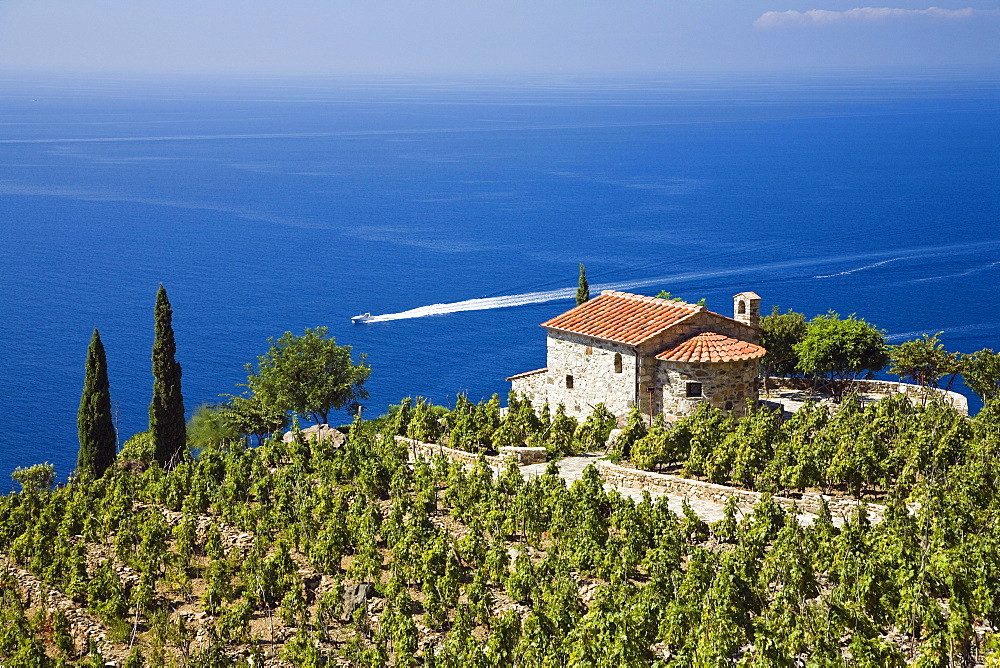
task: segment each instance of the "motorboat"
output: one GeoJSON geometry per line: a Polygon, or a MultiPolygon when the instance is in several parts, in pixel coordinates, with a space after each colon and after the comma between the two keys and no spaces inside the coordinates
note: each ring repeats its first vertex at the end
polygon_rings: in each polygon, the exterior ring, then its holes
{"type": "Polygon", "coordinates": [[[366,323],[374,320],[374,318],[370,312],[366,312],[366,313],[354,316],[351,319],[354,324],[366,323]]]}

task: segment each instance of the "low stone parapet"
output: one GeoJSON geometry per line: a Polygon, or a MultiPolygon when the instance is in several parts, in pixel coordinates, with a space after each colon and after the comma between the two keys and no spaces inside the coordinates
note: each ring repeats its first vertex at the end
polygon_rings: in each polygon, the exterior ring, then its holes
{"type": "MultiPolygon", "coordinates": [[[[922,401],[932,396],[936,395],[953,406],[956,410],[965,415],[969,415],[968,398],[957,392],[936,388],[924,388],[916,384],[878,380],[854,380],[848,382],[851,387],[864,394],[883,395],[904,394],[916,401],[922,401]]],[[[768,390],[781,389],[790,389],[806,391],[812,390],[814,386],[813,380],[807,378],[767,377],[768,390]]]]}
{"type": "MultiPolygon", "coordinates": [[[[422,442],[402,436],[395,436],[398,442],[405,443],[408,449],[416,456],[431,458],[438,455],[442,455],[452,460],[470,464],[475,464],[479,459],[479,454],[447,447],[442,445],[422,442]]],[[[545,448],[512,448],[501,448],[499,455],[494,456],[488,455],[484,456],[485,460],[493,466],[503,466],[512,456],[520,466],[546,461],[545,448]]]]}
{"type": "Polygon", "coordinates": [[[501,447],[499,450],[499,458],[504,459],[510,456],[517,458],[519,465],[526,465],[547,462],[547,450],[543,447],[501,447]]]}
{"type": "MultiPolygon", "coordinates": [[[[599,474],[606,483],[616,487],[628,488],[725,504],[730,497],[735,497],[738,503],[745,506],[754,506],[762,499],[763,493],[667,474],[657,473],[614,464],[606,460],[597,460],[596,464],[599,474]]],[[[801,512],[816,514],[820,512],[822,499],[826,501],[833,517],[850,517],[861,503],[856,500],[830,496],[815,492],[804,492],[800,498],[773,496],[774,500],[785,510],[796,508],[801,512]]],[[[880,521],[885,511],[884,506],[870,503],[866,505],[870,518],[880,521]]]]}

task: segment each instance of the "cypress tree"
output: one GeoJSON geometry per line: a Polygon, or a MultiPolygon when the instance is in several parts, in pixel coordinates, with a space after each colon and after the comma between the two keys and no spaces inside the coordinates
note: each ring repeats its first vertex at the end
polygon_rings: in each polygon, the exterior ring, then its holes
{"type": "Polygon", "coordinates": [[[580,271],[578,284],[578,288],[576,296],[576,301],[577,305],[582,304],[590,299],[589,285],[586,276],[584,264],[580,263],[579,267],[580,271]]]}
{"type": "Polygon", "coordinates": [[[185,415],[181,390],[181,367],[175,359],[176,348],[172,326],[172,312],[165,288],[161,284],[158,291],[154,313],[155,319],[155,336],[152,350],[153,396],[149,411],[149,423],[154,445],[154,459],[165,466],[175,464],[185,447],[186,441],[185,415]]]}
{"type": "Polygon", "coordinates": [[[98,478],[113,464],[116,454],[116,431],[113,423],[107,367],[106,354],[98,331],[95,327],[89,347],[86,363],[84,385],[78,413],[79,450],[77,468],[82,473],[87,472],[98,478]]]}

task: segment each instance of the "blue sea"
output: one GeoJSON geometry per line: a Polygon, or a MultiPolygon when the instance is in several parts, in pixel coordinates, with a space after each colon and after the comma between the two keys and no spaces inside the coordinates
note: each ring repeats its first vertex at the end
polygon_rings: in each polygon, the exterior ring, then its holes
{"type": "Polygon", "coordinates": [[[662,289],[726,314],[737,291],[756,290],[765,305],[816,313],[856,313],[885,330],[893,343],[940,330],[947,349],[969,352],[1000,345],[1000,73],[996,71],[638,79],[543,78],[528,81],[378,80],[156,80],[0,77],[0,355],[0,491],[13,468],[50,460],[64,478],[76,465],[76,415],[90,333],[97,326],[107,349],[115,414],[122,440],[147,426],[154,295],[161,281],[170,293],[187,410],[241,390],[246,365],[268,350],[267,338],[322,325],[371,363],[369,416],[406,396],[423,396],[447,405],[461,392],[476,400],[509,390],[504,377],[545,364],[544,320],[571,306],[579,263],[585,263],[593,290],[614,287],[653,295],[662,289]],[[382,317],[369,325],[352,325],[350,317],[366,311],[382,317]]]}

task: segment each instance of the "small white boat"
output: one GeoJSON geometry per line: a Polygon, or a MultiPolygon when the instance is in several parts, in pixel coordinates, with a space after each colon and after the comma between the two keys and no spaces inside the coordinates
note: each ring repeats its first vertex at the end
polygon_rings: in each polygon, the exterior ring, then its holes
{"type": "Polygon", "coordinates": [[[357,324],[370,322],[374,320],[374,317],[368,311],[366,313],[352,317],[351,319],[353,323],[357,324]]]}

